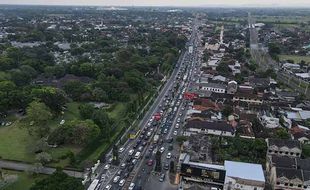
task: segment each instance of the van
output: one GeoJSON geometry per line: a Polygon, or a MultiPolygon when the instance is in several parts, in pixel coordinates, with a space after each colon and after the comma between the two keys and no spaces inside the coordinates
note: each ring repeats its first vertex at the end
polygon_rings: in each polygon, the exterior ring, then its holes
{"type": "Polygon", "coordinates": [[[137,152],[135,155],[135,159],[139,159],[141,155],[141,152],[137,152]]]}

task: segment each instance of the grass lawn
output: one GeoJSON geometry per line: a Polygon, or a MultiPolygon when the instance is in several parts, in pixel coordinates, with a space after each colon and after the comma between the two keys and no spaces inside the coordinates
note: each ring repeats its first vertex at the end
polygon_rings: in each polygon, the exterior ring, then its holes
{"type": "MultiPolygon", "coordinates": [[[[28,131],[24,128],[19,127],[21,126],[20,121],[16,121],[10,126],[0,127],[0,156],[5,159],[17,160],[22,161],[31,162],[35,162],[35,155],[28,152],[28,148],[34,144],[38,140],[34,137],[29,135],[28,131]]],[[[69,164],[68,158],[61,160],[60,157],[65,154],[69,151],[76,153],[80,151],[80,148],[73,147],[67,146],[63,146],[56,148],[52,148],[47,151],[52,155],[53,159],[59,160],[59,162],[50,164],[53,166],[59,166],[63,167],[69,164]]],[[[78,109],[79,103],[68,103],[68,108],[64,115],[51,121],[49,124],[51,128],[55,128],[63,118],[67,121],[77,118],[80,118],[78,109]]]]}
{"type": "Polygon", "coordinates": [[[44,175],[36,175],[35,177],[30,175],[25,172],[20,172],[7,170],[3,170],[4,173],[6,174],[17,175],[18,177],[17,181],[5,187],[3,190],[29,190],[30,188],[34,183],[37,180],[43,179],[46,176],[44,175]]]}
{"type": "Polygon", "coordinates": [[[306,56],[290,55],[279,55],[279,57],[281,61],[288,60],[292,60],[296,63],[300,63],[303,59],[306,63],[310,64],[310,56],[306,56]]]}

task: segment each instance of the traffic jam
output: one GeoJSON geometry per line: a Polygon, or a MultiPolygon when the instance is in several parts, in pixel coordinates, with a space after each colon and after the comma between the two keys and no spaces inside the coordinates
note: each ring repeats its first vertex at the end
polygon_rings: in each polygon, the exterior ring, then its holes
{"type": "MultiPolygon", "coordinates": [[[[161,97],[160,103],[157,107],[157,111],[152,116],[144,127],[138,131],[137,137],[125,146],[119,148],[118,152],[120,162],[119,166],[112,166],[112,155],[108,160],[106,165],[104,165],[104,171],[98,179],[98,183],[94,189],[110,190],[121,189],[131,190],[136,189],[143,189],[142,182],[137,182],[140,178],[154,174],[154,168],[156,164],[155,156],[158,150],[161,154],[163,171],[167,171],[171,165],[169,160],[174,159],[175,161],[177,157],[173,151],[175,139],[182,131],[181,127],[185,117],[188,104],[188,96],[194,96],[186,91],[191,89],[193,74],[197,74],[198,68],[197,56],[191,52],[196,52],[196,47],[189,45],[192,50],[184,52],[184,55],[176,66],[177,73],[168,89],[165,93],[164,97],[161,97]]],[[[165,179],[165,172],[157,174],[159,182],[163,182],[165,179]]],[[[197,35],[192,35],[192,38],[189,43],[192,44],[197,40],[197,35]]]]}

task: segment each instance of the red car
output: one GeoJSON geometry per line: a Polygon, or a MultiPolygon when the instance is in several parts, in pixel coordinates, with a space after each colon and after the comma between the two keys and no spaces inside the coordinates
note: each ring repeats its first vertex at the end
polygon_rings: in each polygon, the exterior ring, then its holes
{"type": "Polygon", "coordinates": [[[153,160],[148,160],[147,164],[148,166],[152,166],[153,164],[153,160]]]}

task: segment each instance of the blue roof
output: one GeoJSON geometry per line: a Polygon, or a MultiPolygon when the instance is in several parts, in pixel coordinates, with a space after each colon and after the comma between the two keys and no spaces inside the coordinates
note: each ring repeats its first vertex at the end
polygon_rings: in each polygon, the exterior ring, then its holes
{"type": "Polygon", "coordinates": [[[225,165],[226,172],[226,176],[231,177],[237,177],[243,179],[258,181],[265,182],[264,171],[263,173],[262,165],[258,164],[247,163],[231,161],[225,161],[224,165],[225,165]]]}

